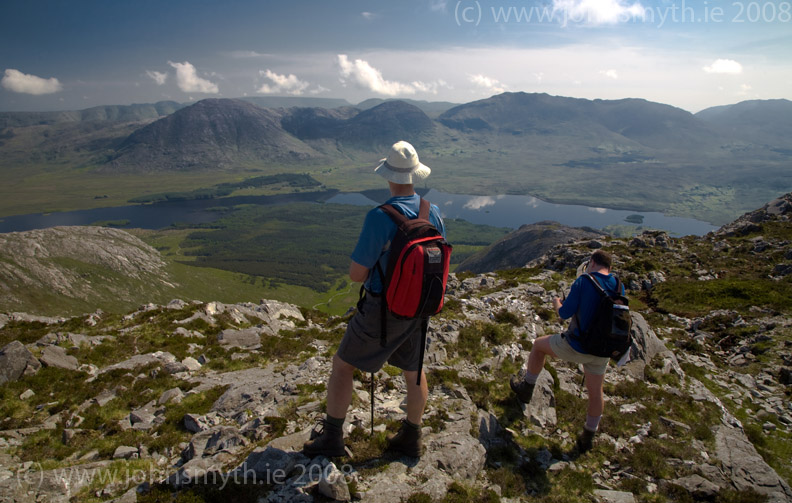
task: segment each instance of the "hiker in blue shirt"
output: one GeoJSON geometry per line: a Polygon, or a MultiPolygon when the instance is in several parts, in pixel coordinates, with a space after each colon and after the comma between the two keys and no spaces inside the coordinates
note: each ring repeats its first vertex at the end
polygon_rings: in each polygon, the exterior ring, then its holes
{"type": "MultiPolygon", "coordinates": [[[[381,345],[381,297],[383,286],[376,265],[386,270],[390,243],[397,231],[397,226],[383,210],[374,207],[367,215],[357,244],[351,255],[350,278],[356,282],[362,282],[366,291],[334,357],[331,375],[328,382],[326,416],[302,448],[305,455],[335,457],[346,455],[343,437],[343,425],[353,394],[353,373],[356,368],[368,373],[378,372],[386,362],[402,369],[407,388],[407,414],[398,433],[388,439],[388,449],[414,457],[420,457],[422,448],[420,425],[428,394],[428,388],[424,373],[420,369],[420,385],[418,380],[421,363],[421,319],[398,319],[386,313],[387,337],[385,346],[381,345]]],[[[413,146],[401,140],[393,145],[388,156],[375,168],[375,172],[387,180],[392,197],[385,204],[392,204],[406,217],[415,218],[418,214],[421,197],[415,193],[414,183],[427,177],[431,170],[420,162],[413,146]]],[[[438,207],[431,204],[429,220],[445,237],[445,229],[438,207]]]]}
{"type": "MultiPolygon", "coordinates": [[[[587,329],[600,301],[600,295],[596,287],[581,274],[571,286],[568,297],[563,301],[557,297],[552,300],[554,309],[562,319],[572,318],[569,328],[563,333],[540,337],[535,340],[523,375],[511,377],[510,386],[520,401],[526,404],[530,402],[535,385],[544,365],[546,356],[557,357],[566,361],[582,364],[584,368],[584,379],[588,394],[587,418],[582,433],[577,437],[576,448],[580,454],[592,448],[594,437],[601,419],[604,406],[603,388],[604,376],[610,358],[591,355],[586,353],[581,343],[579,326],[587,329]]],[[[613,258],[606,252],[597,249],[585,266],[585,272],[591,275],[603,288],[606,292],[613,292],[619,284],[617,278],[610,273],[613,258]]],[[[623,285],[619,293],[624,295],[623,285]]]]}

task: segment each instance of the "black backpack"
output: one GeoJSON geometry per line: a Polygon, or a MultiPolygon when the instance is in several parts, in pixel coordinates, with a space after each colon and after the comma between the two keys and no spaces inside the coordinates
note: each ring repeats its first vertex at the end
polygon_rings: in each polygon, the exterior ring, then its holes
{"type": "Polygon", "coordinates": [[[621,295],[623,285],[616,275],[617,285],[614,293],[607,293],[597,280],[589,274],[584,274],[595,286],[600,296],[600,302],[586,330],[578,325],[581,336],[580,340],[586,353],[602,357],[609,357],[618,362],[631,347],[632,341],[631,330],[632,322],[628,305],[629,301],[625,296],[621,295]]]}

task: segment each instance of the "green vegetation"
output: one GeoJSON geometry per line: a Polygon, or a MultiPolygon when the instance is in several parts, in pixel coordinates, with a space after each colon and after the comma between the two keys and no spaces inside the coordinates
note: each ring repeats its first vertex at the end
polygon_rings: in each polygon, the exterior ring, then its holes
{"type": "Polygon", "coordinates": [[[130,203],[150,203],[164,201],[180,201],[219,198],[230,195],[236,191],[243,189],[252,189],[272,186],[287,187],[291,189],[303,189],[319,187],[321,184],[308,174],[293,174],[284,173],[250,178],[237,182],[230,182],[218,184],[211,188],[201,188],[187,191],[158,193],[135,197],[129,200],[130,203]]]}

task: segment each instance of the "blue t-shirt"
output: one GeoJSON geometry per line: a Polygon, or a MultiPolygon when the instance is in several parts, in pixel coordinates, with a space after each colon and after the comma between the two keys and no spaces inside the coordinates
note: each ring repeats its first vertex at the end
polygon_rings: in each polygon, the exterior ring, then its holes
{"type": "MultiPolygon", "coordinates": [[[[374,293],[382,293],[382,284],[379,275],[374,266],[379,261],[383,274],[386,273],[390,244],[397,230],[397,225],[385,212],[378,208],[374,208],[367,213],[356,247],[350,257],[352,261],[370,269],[369,275],[364,285],[367,290],[374,293]]],[[[420,197],[417,193],[411,196],[401,196],[391,197],[385,204],[392,204],[396,209],[409,218],[417,218],[420,204],[420,197]]],[[[437,205],[431,204],[429,220],[445,238],[446,233],[443,221],[437,205]]]]}
{"type": "MultiPolygon", "coordinates": [[[[564,319],[569,319],[577,312],[579,327],[587,328],[599,304],[600,295],[597,289],[588,279],[581,274],[571,286],[569,294],[559,310],[559,315],[564,319]]],[[[611,274],[607,275],[594,272],[590,275],[609,293],[615,292],[618,283],[616,277],[611,274]]],[[[567,339],[571,347],[581,353],[585,353],[580,340],[580,333],[577,325],[567,339]]],[[[624,295],[625,291],[622,285],[620,294],[624,295]]]]}

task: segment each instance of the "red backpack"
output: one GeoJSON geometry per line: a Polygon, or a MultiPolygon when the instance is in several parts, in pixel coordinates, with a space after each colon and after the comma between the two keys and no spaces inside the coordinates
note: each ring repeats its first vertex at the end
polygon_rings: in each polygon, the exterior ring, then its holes
{"type": "MultiPolygon", "coordinates": [[[[397,230],[391,242],[387,268],[384,274],[378,261],[376,267],[383,285],[381,308],[381,345],[386,346],[386,312],[390,311],[395,317],[403,319],[421,319],[422,329],[420,360],[422,365],[430,316],[438,313],[442,310],[449,271],[452,247],[433,224],[429,220],[430,202],[421,198],[418,217],[413,219],[407,218],[391,205],[387,204],[379,206],[396,224],[397,230]]],[[[419,385],[421,372],[419,367],[418,380],[419,385]]]]}
{"type": "Polygon", "coordinates": [[[396,224],[398,228],[391,243],[387,269],[384,275],[381,267],[377,266],[383,286],[383,294],[389,311],[396,317],[404,319],[425,318],[440,312],[442,308],[449,270],[452,247],[429,220],[430,202],[421,198],[418,218],[409,219],[389,204],[379,206],[396,224]]]}

